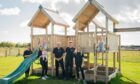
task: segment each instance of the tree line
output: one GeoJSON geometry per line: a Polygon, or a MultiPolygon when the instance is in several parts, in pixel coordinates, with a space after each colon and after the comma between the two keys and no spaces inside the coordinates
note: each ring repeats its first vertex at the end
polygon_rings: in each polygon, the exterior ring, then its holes
{"type": "Polygon", "coordinates": [[[21,43],[17,42],[19,43],[9,42],[0,42],[0,47],[16,47],[21,48],[25,47],[30,43],[21,43]]]}

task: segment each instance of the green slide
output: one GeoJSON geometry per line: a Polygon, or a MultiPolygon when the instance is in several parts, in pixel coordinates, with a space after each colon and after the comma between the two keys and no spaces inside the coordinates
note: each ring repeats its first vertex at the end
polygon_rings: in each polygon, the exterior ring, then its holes
{"type": "Polygon", "coordinates": [[[18,78],[23,74],[24,74],[25,71],[29,68],[33,61],[34,62],[38,56],[38,53],[39,49],[37,49],[33,51],[33,55],[32,53],[31,56],[27,58],[21,63],[17,69],[10,74],[1,79],[0,80],[0,84],[12,84],[12,82],[18,78]]]}

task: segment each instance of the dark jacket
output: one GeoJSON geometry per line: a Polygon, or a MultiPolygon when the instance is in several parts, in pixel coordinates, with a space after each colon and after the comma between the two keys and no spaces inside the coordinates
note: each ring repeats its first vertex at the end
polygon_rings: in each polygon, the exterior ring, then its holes
{"type": "Polygon", "coordinates": [[[75,53],[74,58],[75,56],[75,62],[76,66],[81,66],[83,61],[84,55],[84,54],[80,52],[76,52],[78,53],[75,53]]]}

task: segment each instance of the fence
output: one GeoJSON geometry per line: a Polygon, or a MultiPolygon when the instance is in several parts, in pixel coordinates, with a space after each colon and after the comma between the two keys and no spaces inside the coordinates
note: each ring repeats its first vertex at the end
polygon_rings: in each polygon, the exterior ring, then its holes
{"type": "Polygon", "coordinates": [[[0,56],[16,56],[23,55],[23,53],[25,49],[26,48],[0,48],[0,56]]]}

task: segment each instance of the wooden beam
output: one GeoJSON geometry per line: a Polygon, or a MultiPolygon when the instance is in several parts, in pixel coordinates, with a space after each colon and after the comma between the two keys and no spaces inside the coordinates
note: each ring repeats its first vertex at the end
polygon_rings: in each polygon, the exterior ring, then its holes
{"type": "Polygon", "coordinates": [[[87,26],[87,31],[89,34],[89,23],[87,26]]]}
{"type": "Polygon", "coordinates": [[[116,66],[116,55],[114,51],[113,53],[113,67],[115,70],[116,66]]]}
{"type": "Polygon", "coordinates": [[[75,40],[76,44],[76,50],[78,47],[78,32],[79,24],[79,20],[77,20],[76,24],[77,24],[75,32],[76,38],[75,40]]]}
{"type": "Polygon", "coordinates": [[[96,48],[97,42],[97,32],[96,34],[97,30],[97,26],[95,25],[94,40],[94,69],[95,67],[94,72],[94,83],[96,83],[97,79],[96,81],[97,76],[97,72],[96,74],[97,70],[97,52],[96,48]]]}
{"type": "Polygon", "coordinates": [[[98,25],[95,21],[93,21],[91,22],[97,26],[97,28],[105,30],[108,30],[104,27],[102,27],[98,25]]]}
{"type": "Polygon", "coordinates": [[[109,76],[108,72],[109,74],[108,69],[108,18],[106,16],[106,29],[107,27],[106,34],[106,53],[105,66],[105,73],[106,77],[105,80],[105,84],[108,84],[108,74],[109,76]]]}
{"type": "Polygon", "coordinates": [[[33,26],[31,26],[31,50],[33,50],[33,26]]]}
{"type": "Polygon", "coordinates": [[[47,24],[46,26],[46,30],[45,28],[46,34],[46,42],[48,48],[48,35],[47,24]]]}
{"type": "MultiPolygon", "coordinates": [[[[98,31],[95,33],[99,34],[103,35],[102,34],[106,33],[106,31],[101,32],[103,31],[98,31]]],[[[87,32],[78,32],[78,34],[87,34],[87,32]]],[[[88,32],[90,34],[95,32],[88,32]]],[[[110,33],[110,32],[109,31],[109,33],[110,33]]]]}
{"type": "MultiPolygon", "coordinates": [[[[89,34],[89,22],[87,25],[87,33],[89,34]]],[[[88,42],[89,40],[89,35],[85,36],[88,38],[88,42]]],[[[90,47],[90,46],[91,45],[87,44],[89,50],[90,47]]]]}
{"type": "MultiPolygon", "coordinates": [[[[113,52],[113,64],[114,70],[116,67],[116,54],[117,53],[113,52]]],[[[116,26],[115,22],[114,24],[113,22],[113,32],[115,32],[114,29],[115,31],[116,26]]]]}
{"type": "MultiPolygon", "coordinates": [[[[54,25],[55,24],[51,23],[51,51],[53,51],[54,39],[54,25]]],[[[54,76],[54,58],[53,53],[51,53],[52,57],[51,59],[52,69],[52,76],[54,76]]]]}
{"type": "Polygon", "coordinates": [[[140,31],[140,27],[134,27],[132,28],[116,28],[115,27],[114,32],[136,32],[140,31]]]}
{"type": "MultiPolygon", "coordinates": [[[[31,26],[31,50],[33,50],[33,26],[31,26]]],[[[33,73],[33,62],[31,65],[31,73],[33,73]]]]}
{"type": "Polygon", "coordinates": [[[65,47],[67,47],[67,43],[68,45],[67,40],[67,27],[66,26],[64,27],[65,31],[65,47]]]}
{"type": "Polygon", "coordinates": [[[119,60],[119,72],[121,75],[121,38],[119,34],[119,44],[118,48],[119,46],[118,50],[119,48],[118,57],[119,55],[118,59],[119,58],[118,62],[119,60]]]}
{"type": "MultiPolygon", "coordinates": [[[[104,52],[102,52],[102,65],[104,65],[104,52]]],[[[102,37],[104,33],[103,29],[102,28],[101,33],[102,37]]]]}
{"type": "Polygon", "coordinates": [[[113,21],[113,32],[115,32],[115,31],[116,27],[115,29],[116,25],[113,21]]]}
{"type": "Polygon", "coordinates": [[[83,30],[86,27],[86,24],[82,23],[82,22],[78,21],[78,23],[76,22],[76,24],[74,25],[73,29],[75,29],[76,30],[77,25],[79,25],[78,30],[83,30]],[[78,24],[78,23],[80,23],[78,24]]]}

